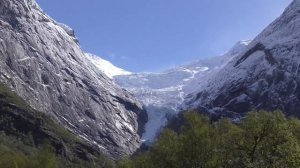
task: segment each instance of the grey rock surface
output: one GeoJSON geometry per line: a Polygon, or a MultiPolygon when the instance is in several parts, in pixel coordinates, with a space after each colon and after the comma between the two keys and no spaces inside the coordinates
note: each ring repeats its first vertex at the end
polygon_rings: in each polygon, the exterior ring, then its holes
{"type": "Polygon", "coordinates": [[[41,10],[34,0],[0,0],[0,80],[11,88],[37,110],[47,112],[56,118],[56,120],[62,124],[78,136],[96,146],[102,151],[115,158],[119,158],[125,155],[132,154],[139,147],[141,143],[139,134],[143,132],[143,126],[147,119],[147,116],[141,104],[129,93],[120,88],[110,79],[98,70],[86,57],[84,53],[81,49],[73,31],[69,27],[54,21],[41,10]]]}
{"type": "Polygon", "coordinates": [[[300,0],[294,0],[289,7],[285,10],[283,14],[265,29],[259,36],[254,39],[244,51],[216,73],[212,75],[204,82],[199,85],[200,90],[188,96],[184,107],[188,108],[192,107],[219,117],[223,116],[238,117],[242,116],[247,112],[254,109],[259,109],[274,110],[278,109],[282,110],[288,115],[292,115],[300,117],[300,33],[300,0]]]}

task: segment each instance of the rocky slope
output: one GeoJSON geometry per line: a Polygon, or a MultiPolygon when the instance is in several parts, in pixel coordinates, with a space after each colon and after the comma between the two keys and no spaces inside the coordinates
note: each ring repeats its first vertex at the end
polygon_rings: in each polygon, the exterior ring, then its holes
{"type": "Polygon", "coordinates": [[[97,70],[93,63],[89,60],[81,49],[72,29],[62,24],[57,23],[44,13],[39,7],[34,0],[2,0],[0,3],[0,81],[6,84],[33,107],[38,110],[48,113],[70,130],[83,139],[98,146],[103,151],[108,153],[113,157],[118,158],[124,155],[133,153],[139,147],[141,142],[138,133],[142,134],[143,123],[145,123],[147,118],[142,106],[133,96],[119,87],[105,75],[97,70]]]}
{"type": "MultiPolygon", "coordinates": [[[[0,139],[5,138],[3,137],[8,136],[14,139],[13,141],[20,141],[24,142],[24,147],[23,145],[13,147],[27,154],[29,154],[41,146],[47,141],[53,148],[56,154],[62,158],[71,162],[74,162],[79,159],[79,160],[88,162],[96,159],[102,155],[99,149],[98,151],[95,144],[90,144],[80,139],[68,131],[63,127],[54,121],[53,121],[52,117],[31,108],[27,103],[14,93],[10,91],[10,89],[0,83],[0,139]],[[32,142],[28,141],[32,137],[32,142]]],[[[8,145],[2,142],[1,142],[1,145],[8,145]]]]}
{"type": "Polygon", "coordinates": [[[250,110],[255,109],[265,109],[269,110],[280,109],[284,111],[287,115],[292,115],[300,117],[300,77],[299,73],[300,61],[300,0],[294,0],[289,7],[285,10],[283,14],[271,24],[259,35],[254,39],[244,51],[216,73],[212,75],[204,82],[198,85],[198,90],[193,94],[189,95],[185,105],[186,108],[194,107],[203,112],[207,112],[218,117],[222,116],[239,117],[250,110]]]}

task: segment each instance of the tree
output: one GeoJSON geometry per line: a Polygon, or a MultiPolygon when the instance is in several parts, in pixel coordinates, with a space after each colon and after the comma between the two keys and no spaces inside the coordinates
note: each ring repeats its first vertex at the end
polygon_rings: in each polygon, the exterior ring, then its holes
{"type": "Polygon", "coordinates": [[[184,114],[185,122],[180,132],[176,134],[173,130],[166,129],[150,149],[150,150],[120,164],[121,168],[180,168],[184,167],[189,168],[277,168],[296,168],[300,167],[300,121],[297,119],[289,119],[284,116],[282,112],[278,111],[273,112],[259,111],[249,113],[238,123],[234,123],[229,119],[223,119],[214,123],[210,123],[208,118],[197,113],[191,112],[184,114]]]}

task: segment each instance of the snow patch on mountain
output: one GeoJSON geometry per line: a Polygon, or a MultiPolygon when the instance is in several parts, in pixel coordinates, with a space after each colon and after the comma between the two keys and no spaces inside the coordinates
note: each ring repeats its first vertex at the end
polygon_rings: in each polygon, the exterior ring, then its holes
{"type": "Polygon", "coordinates": [[[279,109],[283,111],[288,115],[293,115],[299,117],[300,95],[299,96],[300,84],[300,78],[299,73],[300,61],[299,56],[300,52],[299,48],[300,40],[300,0],[294,0],[289,7],[287,7],[283,14],[265,29],[249,44],[247,48],[235,57],[215,74],[209,76],[207,80],[198,84],[198,89],[192,94],[187,97],[185,104],[187,108],[195,107],[196,108],[202,108],[201,112],[206,112],[217,117],[241,117],[247,112],[254,109],[260,109],[275,110],[279,109]]]}
{"type": "Polygon", "coordinates": [[[114,76],[121,75],[129,75],[133,73],[126,71],[123,69],[119,68],[115,66],[110,62],[101,58],[101,57],[88,53],[85,54],[85,55],[102,73],[106,74],[109,78],[113,78],[114,76]]]}

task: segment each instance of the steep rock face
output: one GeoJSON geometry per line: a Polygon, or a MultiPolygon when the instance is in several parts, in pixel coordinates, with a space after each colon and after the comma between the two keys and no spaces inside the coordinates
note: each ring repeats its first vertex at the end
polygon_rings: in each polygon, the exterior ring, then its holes
{"type": "Polygon", "coordinates": [[[211,76],[206,81],[199,85],[198,91],[188,96],[185,104],[185,108],[193,107],[203,112],[207,112],[214,115],[236,117],[242,116],[246,112],[253,109],[265,109],[269,110],[280,109],[284,111],[288,115],[294,115],[300,117],[300,73],[299,75],[300,60],[300,0],[294,0],[291,5],[287,8],[281,16],[270,25],[256,38],[250,44],[242,53],[230,62],[218,72],[211,76]]]}
{"type": "Polygon", "coordinates": [[[133,153],[140,145],[140,139],[138,133],[142,132],[143,125],[147,118],[142,106],[132,95],[120,88],[112,81],[97,69],[86,57],[79,45],[73,31],[68,27],[62,24],[55,22],[40,9],[34,0],[2,0],[0,3],[0,80],[9,86],[20,96],[27,101],[31,106],[40,111],[44,111],[50,114],[66,127],[80,137],[98,146],[100,150],[107,153],[116,158],[133,153]]]}
{"type": "MultiPolygon", "coordinates": [[[[10,136],[22,141],[26,141],[26,137],[31,136],[34,143],[25,144],[31,148],[36,148],[42,145],[46,140],[52,146],[57,154],[66,159],[73,162],[77,159],[85,161],[91,161],[102,155],[98,149],[94,148],[94,144],[89,144],[67,131],[67,130],[56,122],[53,121],[51,116],[48,115],[35,110],[26,104],[26,102],[12,92],[0,82],[0,133],[1,131],[0,138],[4,135],[10,136]]],[[[24,146],[18,146],[18,148],[22,148],[24,146]]]]}

